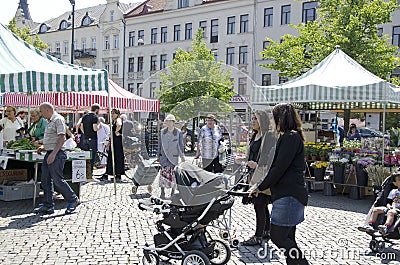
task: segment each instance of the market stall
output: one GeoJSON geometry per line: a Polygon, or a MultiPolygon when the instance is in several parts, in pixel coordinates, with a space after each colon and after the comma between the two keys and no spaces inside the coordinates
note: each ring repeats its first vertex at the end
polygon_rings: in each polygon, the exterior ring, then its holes
{"type": "MultiPolygon", "coordinates": [[[[50,56],[20,39],[1,24],[0,27],[0,52],[1,56],[0,65],[0,93],[23,93],[29,96],[38,93],[43,93],[43,97],[47,97],[45,93],[58,92],[87,91],[108,91],[108,74],[106,70],[98,70],[72,65],[50,56]]],[[[34,161],[36,165],[40,162],[40,158],[33,160],[33,154],[28,155],[28,161],[23,154],[23,159],[15,153],[10,153],[7,149],[3,149],[3,160],[14,160],[23,161],[28,163],[34,161]]],[[[41,98],[42,101],[47,100],[51,102],[52,100],[48,98],[41,98]]],[[[36,179],[33,187],[36,189],[36,179]]],[[[72,167],[72,174],[74,170],[72,167]]],[[[4,189],[2,194],[4,195],[4,189]]]]}
{"type": "MultiPolygon", "coordinates": [[[[293,102],[299,109],[306,110],[352,110],[357,111],[369,109],[381,109],[383,112],[383,120],[385,120],[386,109],[393,108],[399,108],[400,98],[400,88],[376,76],[368,71],[338,48],[312,69],[301,76],[289,82],[282,84],[270,86],[257,86],[252,90],[251,97],[251,105],[271,105],[282,102],[293,102]]],[[[388,149],[383,136],[380,140],[378,139],[371,140],[367,145],[362,144],[358,149],[363,150],[368,146],[378,152],[378,157],[375,158],[376,163],[382,162],[388,166],[393,165],[384,162],[388,149]]],[[[308,168],[308,172],[318,169],[328,167],[333,168],[333,165],[309,158],[308,168]]],[[[356,159],[362,159],[362,156],[354,155],[350,165],[354,165],[346,171],[356,176],[355,170],[357,165],[356,159]]],[[[370,182],[361,184],[354,181],[346,183],[349,185],[360,186],[371,186],[370,182]]],[[[339,150],[330,150],[329,153],[334,156],[343,151],[340,147],[339,150]]],[[[323,181],[331,178],[324,179],[329,174],[323,174],[323,181]]],[[[382,130],[385,131],[385,123],[382,130]]],[[[369,152],[361,152],[365,155],[369,152]]],[[[311,143],[317,146],[318,143],[311,143]]],[[[339,156],[339,160],[343,158],[339,156]]]]}

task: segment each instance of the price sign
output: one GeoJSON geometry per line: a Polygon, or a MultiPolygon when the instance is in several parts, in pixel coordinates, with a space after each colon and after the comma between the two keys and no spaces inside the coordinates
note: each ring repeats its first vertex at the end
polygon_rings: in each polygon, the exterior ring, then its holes
{"type": "Polygon", "coordinates": [[[80,182],[84,182],[87,180],[86,177],[86,160],[73,160],[72,163],[72,181],[73,183],[80,182]]]}

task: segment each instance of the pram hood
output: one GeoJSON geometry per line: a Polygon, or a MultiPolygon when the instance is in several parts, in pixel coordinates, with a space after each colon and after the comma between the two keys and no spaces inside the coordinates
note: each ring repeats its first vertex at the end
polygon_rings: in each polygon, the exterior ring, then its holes
{"type": "Polygon", "coordinates": [[[188,162],[183,162],[176,167],[175,172],[176,180],[178,187],[179,194],[174,195],[171,199],[172,200],[172,204],[186,206],[192,206],[205,204],[210,202],[213,198],[217,198],[226,194],[227,188],[227,184],[226,175],[218,173],[216,174],[208,172],[188,162]]]}

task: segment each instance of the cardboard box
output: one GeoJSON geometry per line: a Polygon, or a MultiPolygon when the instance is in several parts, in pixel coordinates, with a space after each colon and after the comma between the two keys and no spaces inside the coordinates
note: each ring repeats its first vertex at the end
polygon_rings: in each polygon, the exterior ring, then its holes
{"type": "MultiPolygon", "coordinates": [[[[30,184],[26,183],[27,184],[22,184],[10,186],[0,185],[0,200],[5,201],[12,201],[25,199],[29,199],[33,198],[34,194],[34,184],[30,184]]],[[[39,192],[39,185],[37,185],[37,187],[36,192],[37,192],[36,196],[38,196],[39,192]]]]}
{"type": "Polygon", "coordinates": [[[0,182],[2,182],[4,180],[9,180],[18,181],[18,180],[22,181],[26,181],[27,179],[27,169],[14,169],[10,170],[0,170],[0,182]]]}

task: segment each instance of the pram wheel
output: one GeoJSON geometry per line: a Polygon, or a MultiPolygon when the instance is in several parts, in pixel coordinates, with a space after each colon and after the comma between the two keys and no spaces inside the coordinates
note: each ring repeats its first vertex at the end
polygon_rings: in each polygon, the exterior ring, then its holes
{"type": "Polygon", "coordinates": [[[231,251],[228,245],[224,242],[220,240],[213,240],[209,243],[215,243],[213,253],[213,258],[210,259],[211,264],[216,265],[220,265],[227,264],[230,259],[231,255],[231,251]]]}
{"type": "Polygon", "coordinates": [[[207,256],[207,255],[200,251],[196,250],[192,250],[188,252],[187,252],[184,257],[182,261],[182,265],[190,265],[194,264],[201,265],[209,265],[211,264],[207,256]]]}
{"type": "Polygon", "coordinates": [[[152,252],[148,252],[147,254],[149,258],[149,260],[145,257],[147,256],[143,256],[142,261],[143,264],[146,265],[158,265],[160,260],[158,255],[152,252]]]}
{"type": "Polygon", "coordinates": [[[223,239],[227,240],[230,236],[228,231],[226,230],[221,230],[220,233],[220,237],[223,239]]]}
{"type": "Polygon", "coordinates": [[[240,242],[239,240],[235,238],[236,239],[232,239],[230,243],[231,245],[231,247],[236,248],[239,246],[240,242]]]}
{"type": "Polygon", "coordinates": [[[131,192],[133,193],[131,194],[136,194],[137,192],[138,187],[134,185],[135,186],[132,186],[131,192]]]}
{"type": "Polygon", "coordinates": [[[379,241],[372,239],[374,240],[371,240],[369,245],[370,249],[374,252],[382,252],[384,250],[385,246],[385,242],[381,241],[379,241]]]}

